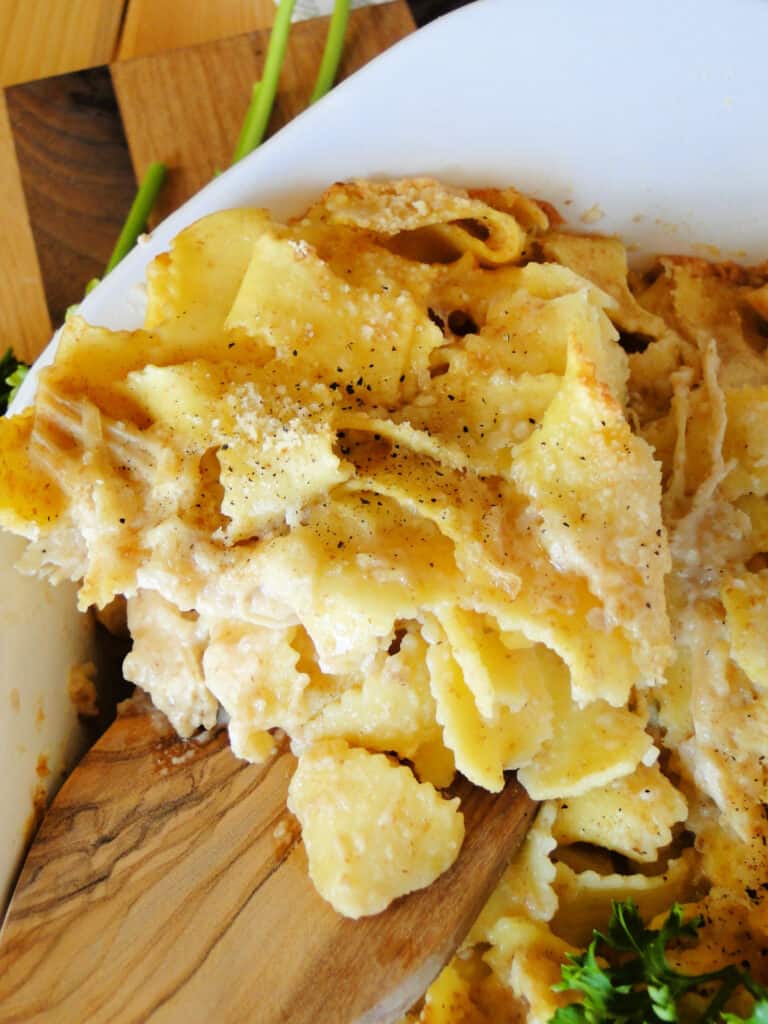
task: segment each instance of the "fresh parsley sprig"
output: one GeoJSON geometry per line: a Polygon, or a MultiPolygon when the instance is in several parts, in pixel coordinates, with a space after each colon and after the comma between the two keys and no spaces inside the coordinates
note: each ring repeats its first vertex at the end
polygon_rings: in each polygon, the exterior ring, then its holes
{"type": "Polygon", "coordinates": [[[709,1001],[699,1019],[704,1024],[768,1024],[768,990],[753,980],[748,973],[735,965],[699,975],[686,975],[676,970],[667,960],[666,949],[672,941],[695,938],[704,920],[700,916],[684,922],[682,908],[676,902],[659,930],[645,927],[634,901],[613,902],[612,912],[606,935],[596,930],[586,953],[570,956],[562,968],[562,981],[555,986],[555,991],[573,991],[581,994],[583,1000],[557,1010],[549,1024],[649,1024],[680,1021],[680,1000],[691,991],[709,1001]],[[734,994],[743,986],[755,1000],[751,1016],[744,1018],[725,1012],[724,1008],[734,994]]]}
{"type": "Polygon", "coordinates": [[[726,1024],[768,1024],[768,1003],[765,998],[756,1000],[750,1017],[744,1018],[728,1013],[722,1013],[722,1021],[726,1024]]]}
{"type": "Polygon", "coordinates": [[[18,360],[10,347],[0,359],[0,415],[4,414],[13,399],[29,369],[28,365],[18,360]]]}

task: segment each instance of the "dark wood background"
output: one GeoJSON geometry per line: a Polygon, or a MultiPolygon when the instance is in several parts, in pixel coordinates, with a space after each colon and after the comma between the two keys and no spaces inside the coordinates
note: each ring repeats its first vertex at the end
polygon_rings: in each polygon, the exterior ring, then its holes
{"type": "MultiPolygon", "coordinates": [[[[266,29],[127,59],[116,59],[100,66],[6,86],[0,100],[0,180],[3,184],[4,235],[14,241],[0,248],[0,355],[10,345],[20,358],[30,361],[40,352],[70,305],[80,301],[86,281],[101,274],[128,209],[137,183],[152,160],[164,161],[170,171],[155,214],[159,220],[208,182],[217,169],[228,165],[254,81],[260,77],[270,29],[266,29]]],[[[384,5],[365,7],[352,11],[339,78],[345,77],[419,26],[463,5],[468,0],[392,0],[384,5]]],[[[293,26],[270,131],[274,131],[306,107],[325,39],[325,19],[293,26]]]]}
{"type": "Polygon", "coordinates": [[[457,9],[462,6],[466,5],[471,0],[409,0],[409,5],[413,14],[414,19],[417,25],[421,26],[439,16],[450,12],[457,9]]]}

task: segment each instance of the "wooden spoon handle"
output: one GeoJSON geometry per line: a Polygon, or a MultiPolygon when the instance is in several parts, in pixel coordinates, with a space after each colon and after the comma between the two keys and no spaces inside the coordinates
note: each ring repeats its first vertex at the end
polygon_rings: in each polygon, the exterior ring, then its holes
{"type": "Polygon", "coordinates": [[[527,828],[535,807],[514,780],[497,799],[467,786],[461,795],[468,836],[455,866],[428,889],[399,900],[383,914],[353,922],[339,916],[315,892],[307,876],[307,864],[298,824],[284,804],[294,761],[284,740],[271,761],[258,767],[235,759],[222,730],[201,740],[179,741],[156,711],[136,708],[116,721],[63,786],[42,825],[20,877],[0,942],[0,1023],[42,1021],[58,1024],[201,1021],[308,1024],[395,1021],[422,993],[461,940],[527,828]]]}

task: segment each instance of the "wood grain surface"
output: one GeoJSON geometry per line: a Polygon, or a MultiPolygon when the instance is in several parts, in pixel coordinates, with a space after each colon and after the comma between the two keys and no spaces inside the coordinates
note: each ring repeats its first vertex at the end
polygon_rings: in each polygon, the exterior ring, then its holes
{"type": "Polygon", "coordinates": [[[5,90],[29,221],[34,239],[51,321],[58,326],[63,320],[68,306],[81,300],[90,277],[101,276],[134,196],[135,180],[108,68],[102,67],[16,86],[5,90]]]}
{"type": "Polygon", "coordinates": [[[47,77],[107,63],[115,52],[126,0],[0,0],[0,86],[47,77]]]}
{"type": "MultiPolygon", "coordinates": [[[[0,247],[0,347],[11,345],[19,356],[30,362],[43,349],[68,306],[79,301],[89,278],[101,275],[133,196],[137,179],[152,160],[162,160],[169,166],[169,177],[154,219],[165,216],[210,180],[216,169],[229,165],[254,82],[261,74],[269,32],[264,30],[75,73],[18,85],[4,91],[8,115],[0,102],[0,227],[13,244],[0,247]]],[[[306,106],[317,71],[327,31],[327,18],[293,26],[271,130],[278,128],[306,106]]],[[[340,72],[341,79],[413,30],[413,21],[405,0],[393,0],[388,4],[352,12],[340,72]]],[[[212,12],[215,7],[221,31],[244,14],[240,0],[204,7],[196,0],[188,0],[201,19],[197,28],[212,31],[212,12]]],[[[271,0],[260,0],[256,7],[263,17],[271,0]]],[[[166,9],[158,4],[157,17],[166,9]]]]}
{"type": "Polygon", "coordinates": [[[240,35],[269,27],[274,20],[276,7],[274,0],[184,0],[183,17],[180,16],[179,0],[133,0],[128,4],[116,56],[117,61],[159,53],[240,35]]]}
{"type": "Polygon", "coordinates": [[[304,1024],[395,1021],[419,997],[468,929],[528,827],[535,807],[514,780],[498,798],[463,783],[461,793],[467,836],[457,863],[429,888],[398,900],[385,913],[356,921],[341,918],[312,889],[297,823],[285,807],[285,797],[294,762],[284,741],[271,761],[258,767],[233,758],[223,731],[189,742],[179,741],[156,711],[131,703],[65,784],[46,817],[20,878],[0,945],[0,1021],[4,1024],[43,1021],[53,1024],[137,1024],[141,1022],[304,1024]]]}
{"type": "MultiPolygon", "coordinates": [[[[157,216],[165,216],[210,181],[217,168],[229,166],[254,82],[260,78],[270,32],[263,31],[115,64],[112,73],[135,170],[139,179],[151,161],[162,160],[169,168],[169,178],[158,205],[157,216]]],[[[273,132],[306,108],[322,56],[327,22],[323,19],[296,24],[292,30],[270,128],[273,132]]],[[[351,12],[339,79],[343,79],[412,31],[414,25],[406,3],[399,1],[351,12]]]]}
{"type": "MultiPolygon", "coordinates": [[[[107,0],[0,0],[0,87],[109,63],[113,60],[127,59],[229,37],[268,27],[274,19],[275,0],[107,0]]],[[[421,25],[435,17],[461,6],[469,0],[409,0],[417,24],[421,25]]]]}
{"type": "Polygon", "coordinates": [[[27,362],[33,360],[40,351],[41,341],[51,336],[51,322],[31,225],[27,210],[5,98],[0,92],[0,236],[5,240],[0,249],[0,356],[11,343],[18,356],[27,362]]]}

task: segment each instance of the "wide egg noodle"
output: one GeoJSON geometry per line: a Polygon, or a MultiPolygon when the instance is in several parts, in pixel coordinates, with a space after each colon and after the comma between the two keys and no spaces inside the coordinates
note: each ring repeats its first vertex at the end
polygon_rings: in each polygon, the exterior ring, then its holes
{"type": "Polygon", "coordinates": [[[0,423],[0,521],[31,540],[21,567],[53,579],[80,579],[82,607],[126,595],[136,645],[126,666],[185,735],[226,713],[234,753],[257,762],[270,755],[274,729],[286,729],[303,762],[301,810],[321,887],[348,913],[366,913],[446,867],[458,850],[457,815],[426,783],[447,787],[457,770],[496,791],[510,767],[543,805],[528,839],[484,909],[467,943],[409,1019],[457,1024],[458,1006],[472,1024],[548,1019],[569,996],[552,992],[564,955],[605,923],[611,899],[636,898],[647,917],[681,898],[708,917],[700,945],[678,953],[682,962],[718,966],[716,940],[768,979],[764,885],[768,781],[764,770],[766,654],[762,640],[768,561],[768,487],[765,476],[767,267],[744,268],[665,256],[646,272],[630,272],[619,240],[565,234],[551,208],[511,190],[465,190],[419,180],[333,186],[302,218],[281,226],[262,211],[222,211],[187,228],[149,270],[147,320],[139,331],[110,332],[69,317],[54,366],[42,373],[34,411],[0,423]],[[383,857],[376,814],[403,843],[383,857]],[[436,828],[429,852],[421,846],[425,819],[436,828]],[[339,876],[344,850],[352,855],[353,875],[339,876]]]}
{"type": "Polygon", "coordinates": [[[436,704],[436,718],[443,728],[444,741],[454,754],[457,768],[472,782],[495,793],[504,788],[504,771],[528,763],[551,732],[551,703],[546,687],[532,688],[528,699],[522,708],[512,712],[503,702],[496,702],[492,716],[484,717],[477,708],[473,694],[447,640],[441,638],[439,630],[433,628],[428,631],[429,646],[426,656],[431,688],[436,704]]]}
{"type": "Polygon", "coordinates": [[[372,232],[359,227],[330,223],[313,209],[307,214],[279,232],[281,238],[291,240],[302,248],[307,244],[339,279],[351,286],[392,295],[407,294],[425,311],[429,309],[437,282],[452,274],[452,266],[430,264],[418,259],[406,259],[379,244],[372,232]]]}
{"type": "Polygon", "coordinates": [[[224,493],[221,506],[222,513],[230,520],[224,533],[229,543],[258,536],[287,521],[297,521],[300,510],[349,478],[351,470],[334,452],[336,435],[330,423],[313,424],[308,430],[298,409],[296,417],[288,422],[271,423],[268,418],[251,420],[251,428],[246,436],[219,449],[220,481],[224,493]]]}
{"type": "Polygon", "coordinates": [[[571,797],[558,803],[553,833],[561,847],[577,843],[588,843],[600,849],[614,851],[638,863],[653,863],[659,858],[660,852],[673,841],[673,827],[687,818],[687,801],[655,764],[649,767],[639,763],[635,771],[608,784],[588,791],[581,796],[571,797]]]}
{"type": "Polygon", "coordinates": [[[87,398],[112,417],[126,419],[140,426],[147,422],[125,389],[125,377],[132,371],[140,371],[149,366],[178,366],[197,359],[224,364],[228,367],[241,363],[250,366],[259,365],[271,354],[264,346],[235,341],[223,330],[199,333],[179,329],[175,320],[164,321],[151,329],[142,328],[132,331],[113,331],[89,325],[77,315],[70,315],[62,331],[55,364],[41,372],[41,381],[46,380],[60,393],[87,398]]]}
{"type": "Polygon", "coordinates": [[[138,574],[148,554],[150,532],[188,508],[196,494],[197,462],[167,443],[166,437],[154,437],[131,422],[112,418],[87,398],[71,398],[57,389],[55,375],[47,375],[40,382],[28,450],[38,465],[68,497],[68,509],[24,555],[23,566],[61,578],[58,571],[64,570],[68,578],[82,580],[78,597],[80,609],[107,606],[117,594],[130,595],[136,593],[138,574]],[[79,514],[72,516],[70,510],[77,508],[79,514]]]}
{"type": "Polygon", "coordinates": [[[201,666],[205,683],[229,716],[229,729],[233,752],[252,761],[262,761],[271,751],[274,743],[268,730],[278,728],[292,732],[327,703],[337,698],[344,686],[344,680],[325,676],[315,668],[311,661],[301,660],[300,626],[281,629],[233,620],[209,623],[210,638],[202,655],[201,666]]]}
{"type": "Polygon", "coordinates": [[[693,777],[699,790],[710,797],[719,808],[723,826],[731,829],[744,843],[756,834],[766,835],[765,804],[768,800],[768,771],[763,754],[768,721],[768,713],[760,692],[732,659],[728,634],[718,607],[713,603],[700,602],[695,614],[688,612],[686,619],[686,645],[690,647],[692,662],[691,708],[693,733],[680,747],[685,774],[693,777]]]}
{"type": "Polygon", "coordinates": [[[365,444],[347,453],[356,468],[356,474],[348,483],[349,488],[369,491],[392,499],[408,512],[434,523],[440,532],[453,543],[457,565],[470,586],[490,579],[510,597],[518,593],[520,585],[514,553],[506,542],[508,527],[499,503],[499,483],[453,469],[445,463],[395,442],[391,447],[365,444]]]}
{"type": "Polygon", "coordinates": [[[265,596],[290,608],[312,637],[320,664],[327,671],[350,671],[364,664],[371,653],[389,648],[397,622],[418,618],[421,606],[434,602],[445,589],[459,585],[452,548],[430,522],[422,522],[385,497],[363,492],[340,493],[332,504],[315,507],[304,522],[287,533],[268,540],[255,552],[251,567],[265,596]]]}
{"type": "Polygon", "coordinates": [[[711,886],[704,900],[702,909],[706,910],[708,901],[712,906],[712,916],[708,924],[706,939],[711,943],[717,936],[719,928],[730,931],[734,923],[727,920],[732,914],[751,934],[747,947],[751,957],[764,957],[765,939],[768,934],[768,908],[762,895],[768,870],[768,848],[764,830],[756,828],[745,842],[734,842],[734,836],[721,827],[711,805],[703,801],[694,811],[693,822],[701,848],[701,861],[699,870],[711,886]]]}
{"type": "Polygon", "coordinates": [[[513,914],[499,918],[490,933],[490,947],[484,955],[486,961],[504,984],[509,986],[515,995],[526,1003],[528,1024],[548,1024],[558,1009],[572,1002],[569,993],[555,992],[554,987],[561,979],[561,967],[569,954],[577,954],[578,948],[556,936],[545,922],[530,919],[524,915],[513,914]]]}
{"type": "Polygon", "coordinates": [[[604,621],[598,600],[589,593],[584,577],[557,572],[537,538],[525,503],[514,489],[498,480],[466,475],[450,467],[453,457],[440,462],[434,439],[422,446],[422,435],[405,426],[393,427],[375,420],[374,443],[353,444],[347,437],[346,454],[358,469],[348,485],[391,497],[413,514],[431,520],[454,545],[456,562],[462,574],[459,589],[467,588],[475,607],[496,617],[506,630],[520,632],[555,649],[570,667],[576,693],[594,693],[610,679],[613,688],[627,694],[638,678],[628,639],[617,628],[583,629],[583,622],[604,621]],[[504,502],[503,512],[497,507],[500,495],[504,502]],[[391,447],[383,443],[389,436],[394,442],[391,447]],[[425,447],[430,456],[417,451],[425,447]]]}
{"type": "Polygon", "coordinates": [[[229,544],[264,534],[296,517],[300,509],[348,478],[351,471],[335,453],[336,436],[330,414],[312,388],[303,388],[298,402],[295,391],[277,383],[274,366],[250,372],[224,374],[219,365],[196,360],[179,367],[150,367],[127,375],[126,388],[155,421],[186,441],[185,450],[201,454],[213,446],[219,466],[218,481],[222,490],[220,509],[227,522],[220,532],[229,544]]]}
{"type": "Polygon", "coordinates": [[[726,613],[726,623],[730,638],[732,657],[762,693],[768,688],[768,638],[763,628],[768,612],[768,572],[764,569],[754,573],[737,574],[725,583],[721,592],[721,597],[726,613]]]}
{"type": "Polygon", "coordinates": [[[342,739],[320,741],[300,756],[298,767],[289,785],[288,807],[300,820],[312,880],[322,896],[340,913],[353,918],[380,912],[395,898],[430,884],[454,862],[464,837],[464,824],[458,799],[444,799],[430,783],[417,782],[410,770],[383,755],[348,746],[342,739]]]}
{"type": "Polygon", "coordinates": [[[207,637],[205,627],[194,613],[183,613],[155,591],[140,591],[128,604],[128,625],[133,641],[133,649],[124,662],[124,672],[127,679],[136,683],[152,695],[153,703],[164,712],[180,736],[188,737],[200,727],[211,728],[216,724],[218,704],[205,682],[202,665],[202,659],[207,637]]]}
{"type": "Polygon", "coordinates": [[[515,217],[471,196],[463,190],[444,186],[430,179],[423,178],[391,183],[377,183],[361,181],[333,187],[326,192],[319,205],[321,213],[335,223],[360,227],[386,237],[427,230],[445,253],[470,253],[482,263],[491,265],[508,263],[520,258],[526,239],[525,232],[515,217]]]}
{"type": "Polygon", "coordinates": [[[403,1024],[453,1024],[457,1019],[472,1024],[482,1024],[486,1019],[478,1010],[471,997],[471,986],[468,979],[462,976],[457,963],[452,963],[443,969],[438,977],[430,986],[425,996],[423,1005],[420,1009],[409,1012],[403,1020],[403,1024]]]}
{"type": "Polygon", "coordinates": [[[468,195],[473,199],[480,200],[495,209],[511,215],[525,231],[534,236],[542,235],[553,225],[558,224],[561,218],[553,206],[544,200],[529,197],[513,188],[509,187],[503,189],[493,188],[478,189],[472,188],[468,189],[468,195]]]}
{"type": "MultiPolygon", "coordinates": [[[[726,424],[722,444],[722,456],[725,466],[721,494],[732,501],[748,495],[763,496],[768,493],[768,455],[765,426],[768,421],[768,386],[726,388],[722,393],[726,424]]],[[[690,496],[708,479],[713,467],[712,395],[706,387],[699,387],[688,396],[683,440],[685,459],[685,493],[690,496]]],[[[674,408],[666,416],[649,424],[644,435],[656,448],[664,462],[667,476],[671,477],[675,452],[675,439],[680,436],[676,412],[674,408]]]]}
{"type": "Polygon", "coordinates": [[[442,334],[406,290],[398,294],[351,285],[337,276],[306,242],[264,234],[255,242],[252,258],[227,320],[227,327],[264,342],[272,348],[277,359],[295,363],[291,372],[310,380],[319,379],[340,394],[350,408],[397,403],[402,397],[416,391],[428,378],[430,352],[442,343],[442,334]]]}
{"type": "MultiPolygon", "coordinates": [[[[169,252],[161,254],[150,263],[147,273],[147,307],[144,326],[150,331],[162,324],[169,330],[177,333],[189,343],[190,336],[212,339],[222,336],[225,322],[250,261],[255,240],[269,228],[271,222],[266,211],[255,209],[233,209],[220,211],[195,222],[177,235],[171,243],[169,252]]],[[[254,358],[262,354],[251,346],[249,357],[254,358]]],[[[235,346],[233,337],[227,341],[235,346]]]]}
{"type": "MultiPolygon", "coordinates": [[[[670,565],[659,505],[661,486],[659,471],[646,444],[633,436],[619,406],[595,376],[593,366],[575,343],[570,350],[566,379],[539,427],[517,450],[513,473],[520,490],[528,496],[541,521],[536,530],[553,563],[561,570],[586,575],[591,591],[600,599],[608,629],[620,625],[632,642],[633,657],[641,679],[648,683],[659,677],[672,648],[664,601],[664,576],[670,565]]],[[[617,706],[627,700],[628,692],[609,685],[596,692],[576,692],[577,699],[590,700],[601,694],[617,706]]]]}
{"type": "Polygon", "coordinates": [[[518,915],[523,915],[535,920],[550,921],[558,907],[558,898],[553,886],[556,876],[556,868],[550,857],[558,844],[552,832],[556,814],[556,803],[549,801],[541,805],[523,843],[505,871],[499,883],[481,911],[466,940],[466,946],[490,942],[493,927],[500,918],[518,915]]]}
{"type": "Polygon", "coordinates": [[[34,412],[28,409],[24,414],[11,418],[0,418],[0,524],[33,541],[41,532],[45,533],[64,511],[64,496],[54,477],[43,471],[30,456],[29,448],[34,422],[34,412]]]}
{"type": "MultiPolygon", "coordinates": [[[[422,780],[427,772],[423,760],[425,747],[443,745],[442,730],[437,722],[425,659],[426,645],[417,629],[411,625],[400,639],[398,650],[391,655],[381,651],[368,663],[361,679],[357,678],[334,700],[325,704],[321,711],[294,728],[301,746],[323,739],[341,737],[350,744],[381,752],[394,751],[400,758],[415,761],[416,773],[422,780]]],[[[441,785],[446,786],[451,781],[441,778],[441,785]]]]}
{"type": "Polygon", "coordinates": [[[652,764],[658,753],[649,734],[645,730],[646,722],[643,717],[622,707],[614,707],[600,698],[581,708],[572,701],[565,672],[559,676],[554,676],[548,690],[553,701],[553,733],[540,747],[530,762],[519,769],[518,777],[532,797],[540,800],[579,796],[598,786],[605,785],[632,772],[640,762],[652,764]]]}
{"type": "Polygon", "coordinates": [[[746,272],[727,264],[713,265],[699,258],[681,257],[667,257],[661,261],[670,276],[674,317],[680,332],[701,350],[715,338],[721,363],[720,382],[725,388],[768,384],[768,364],[764,358],[765,340],[747,306],[747,299],[751,293],[746,272]]]}
{"type": "Polygon", "coordinates": [[[521,374],[512,378],[497,366],[489,375],[486,368],[493,358],[493,351],[481,354],[466,347],[450,356],[449,371],[435,378],[427,395],[398,412],[397,419],[405,426],[425,430],[441,445],[441,457],[452,462],[467,461],[482,474],[510,477],[514,446],[525,439],[540,421],[559,387],[560,379],[556,374],[521,374]]]}
{"type": "Polygon", "coordinates": [[[511,647],[505,644],[497,625],[474,612],[447,603],[434,609],[434,614],[444,632],[480,714],[487,718],[492,718],[497,704],[504,704],[511,712],[519,711],[525,704],[533,687],[531,680],[537,680],[540,670],[540,656],[533,644],[523,647],[511,647]]]}
{"type": "Polygon", "coordinates": [[[612,297],[614,302],[609,308],[609,314],[623,330],[644,335],[657,340],[662,340],[669,330],[664,320],[640,305],[628,286],[628,268],[626,250],[620,239],[602,236],[582,236],[566,233],[551,232],[540,243],[543,254],[557,263],[569,268],[612,297]]]}
{"type": "Polygon", "coordinates": [[[577,946],[587,946],[595,928],[601,929],[609,918],[612,902],[633,899],[645,921],[668,910],[674,900],[687,901],[697,892],[693,873],[695,854],[688,849],[678,858],[670,860],[659,875],[613,873],[604,875],[592,870],[577,872],[562,861],[557,864],[554,886],[558,900],[558,910],[550,924],[554,933],[577,946]]]}
{"type": "Polygon", "coordinates": [[[572,693],[580,695],[600,693],[629,693],[639,680],[629,639],[621,629],[607,627],[599,602],[589,591],[584,579],[574,574],[559,574],[545,558],[533,538],[533,531],[527,517],[519,521],[526,541],[523,550],[531,553],[531,559],[522,576],[519,593],[514,599],[504,600],[490,587],[477,591],[476,608],[496,619],[505,633],[521,633],[531,642],[541,643],[557,654],[569,668],[572,693]],[[586,622],[591,628],[583,628],[586,622]]]}

